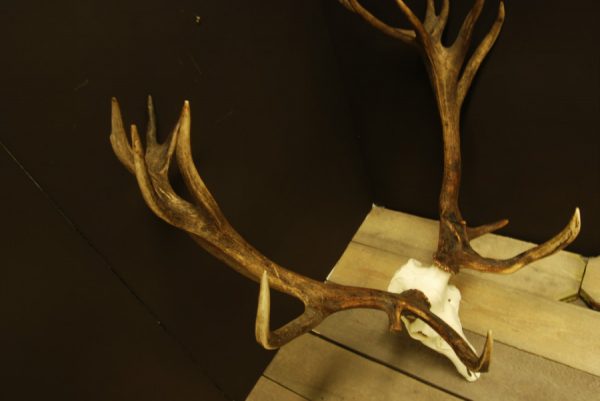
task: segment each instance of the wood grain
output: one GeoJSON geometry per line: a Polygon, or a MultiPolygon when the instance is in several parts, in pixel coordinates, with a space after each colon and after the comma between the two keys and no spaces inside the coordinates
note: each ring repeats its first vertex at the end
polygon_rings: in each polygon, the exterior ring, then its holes
{"type": "MultiPolygon", "coordinates": [[[[489,328],[493,331],[495,340],[593,374],[600,376],[600,314],[577,306],[550,300],[487,280],[474,275],[458,274],[453,280],[461,291],[462,299],[460,316],[465,328],[483,336],[489,328]]],[[[328,278],[332,281],[348,285],[362,285],[385,290],[395,270],[405,262],[408,257],[352,242],[328,278]]]]}
{"type": "Polygon", "coordinates": [[[313,335],[304,335],[294,340],[282,348],[264,373],[269,379],[310,400],[339,401],[388,401],[394,399],[405,399],[413,401],[426,400],[459,400],[453,396],[380,364],[376,363],[313,335]]]}
{"type": "MultiPolygon", "coordinates": [[[[590,401],[596,399],[600,391],[600,377],[564,365],[524,351],[496,342],[490,372],[485,374],[476,383],[469,383],[459,376],[450,362],[443,357],[403,334],[399,335],[388,332],[385,314],[376,311],[360,310],[351,310],[332,316],[321,324],[316,330],[321,335],[331,339],[357,352],[368,356],[379,363],[391,366],[424,382],[433,384],[462,397],[475,400],[502,401],[510,399],[555,401],[572,400],[590,401]]],[[[484,337],[467,331],[466,335],[477,349],[482,349],[484,337]]]]}

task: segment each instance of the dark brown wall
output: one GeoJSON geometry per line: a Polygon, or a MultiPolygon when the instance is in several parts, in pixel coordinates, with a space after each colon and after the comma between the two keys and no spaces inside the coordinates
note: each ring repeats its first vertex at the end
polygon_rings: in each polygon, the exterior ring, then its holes
{"type": "MultiPolygon", "coordinates": [[[[371,206],[367,183],[319,2],[273,1],[77,1],[56,2],[38,1],[3,1],[1,14],[2,42],[0,121],[2,196],[0,299],[2,358],[0,373],[0,399],[108,399],[112,400],[243,399],[273,355],[257,346],[253,332],[258,286],[230,270],[195,246],[189,238],[155,218],[143,203],[134,180],[115,159],[108,142],[110,96],[120,98],[126,122],[145,123],[145,95],[154,94],[160,130],[164,133],[172,126],[184,99],[192,100],[194,154],[202,174],[230,221],[252,244],[279,263],[314,278],[324,279],[371,206]]],[[[274,326],[298,314],[299,307],[286,297],[274,295],[274,326]]]]}
{"type": "MultiPolygon", "coordinates": [[[[559,0],[506,1],[506,19],[502,32],[477,77],[463,111],[462,126],[463,174],[461,205],[465,218],[474,224],[486,223],[508,217],[512,222],[502,233],[537,242],[544,241],[564,226],[576,206],[580,206],[583,220],[581,235],[569,249],[595,256],[600,252],[600,66],[599,26],[600,3],[594,0],[585,0],[567,4],[559,0]]],[[[437,199],[442,173],[441,132],[433,97],[426,73],[416,52],[377,31],[332,1],[324,1],[329,26],[366,164],[376,204],[432,218],[437,217],[437,199]]],[[[364,0],[364,5],[389,23],[402,23],[393,1],[364,0]]],[[[448,42],[452,40],[473,0],[452,0],[448,42]]],[[[477,43],[491,26],[498,4],[497,0],[488,0],[473,40],[477,43]]],[[[407,2],[422,14],[424,1],[412,0],[407,2]]]]}
{"type": "MultiPolygon", "coordinates": [[[[2,62],[0,66],[0,178],[4,184],[1,199],[0,335],[3,363],[0,373],[0,399],[120,400],[243,399],[272,356],[252,339],[258,287],[203,253],[188,238],[155,218],[143,203],[134,182],[113,156],[108,143],[110,96],[119,96],[127,122],[143,123],[145,94],[154,94],[162,133],[172,126],[184,98],[192,100],[194,154],[205,180],[233,224],[255,245],[273,259],[297,271],[323,280],[371,206],[371,187],[377,203],[435,218],[441,167],[441,141],[433,101],[421,63],[411,51],[376,32],[331,0],[313,1],[269,0],[254,2],[212,0],[140,1],[3,1],[0,7],[2,62]]],[[[514,221],[506,233],[538,241],[562,226],[575,204],[583,207],[583,233],[573,248],[589,254],[598,253],[599,140],[598,135],[598,4],[588,0],[569,8],[554,0],[510,2],[504,31],[477,80],[465,110],[463,140],[465,167],[462,203],[465,214],[474,224],[506,216],[514,221]]],[[[274,294],[274,326],[298,313],[298,304],[274,294]]],[[[492,19],[490,6],[482,18],[480,34],[492,19]]],[[[454,13],[450,29],[455,31],[461,13],[454,13]]],[[[470,1],[457,3],[463,13],[470,1]]],[[[386,2],[365,1],[379,7],[386,2]]]]}

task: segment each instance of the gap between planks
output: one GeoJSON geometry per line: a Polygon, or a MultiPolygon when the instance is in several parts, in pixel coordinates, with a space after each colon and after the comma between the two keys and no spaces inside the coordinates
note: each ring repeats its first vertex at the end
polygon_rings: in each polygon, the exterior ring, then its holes
{"type": "MultiPolygon", "coordinates": [[[[462,298],[460,314],[463,327],[483,336],[489,328],[493,331],[494,339],[517,348],[599,376],[600,373],[600,314],[584,308],[544,298],[471,275],[460,273],[453,278],[454,284],[461,290],[462,298]]],[[[329,277],[331,281],[341,284],[360,286],[385,290],[396,269],[405,263],[411,255],[405,256],[351,242],[329,277]]]]}
{"type": "MultiPolygon", "coordinates": [[[[600,392],[600,377],[590,374],[495,341],[490,372],[483,374],[477,382],[469,383],[457,374],[453,366],[447,359],[413,340],[404,333],[389,333],[387,317],[383,312],[356,309],[342,312],[331,316],[315,329],[321,336],[369,358],[425,382],[464,398],[469,399],[493,401],[542,399],[546,401],[590,401],[595,399],[600,392]]],[[[477,349],[482,349],[485,337],[466,331],[465,334],[477,349]]]]}
{"type": "Polygon", "coordinates": [[[367,400],[382,401],[401,397],[415,401],[436,400],[459,400],[463,398],[409,376],[395,369],[361,356],[355,352],[312,334],[308,334],[299,337],[280,349],[275,357],[264,373],[265,377],[309,400],[342,401],[362,401],[367,400]]]}
{"type": "Polygon", "coordinates": [[[245,401],[312,401],[307,399],[287,388],[263,375],[259,379],[245,401]]]}

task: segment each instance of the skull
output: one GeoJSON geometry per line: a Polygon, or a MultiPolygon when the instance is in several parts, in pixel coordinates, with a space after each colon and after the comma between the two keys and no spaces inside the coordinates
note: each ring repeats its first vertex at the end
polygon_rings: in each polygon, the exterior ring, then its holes
{"type": "MultiPolygon", "coordinates": [[[[415,289],[422,291],[427,297],[431,305],[431,311],[450,326],[465,339],[474,352],[475,350],[467,340],[463,332],[461,323],[459,319],[459,308],[461,297],[459,290],[453,285],[448,284],[451,274],[442,270],[435,266],[425,266],[417,260],[409,259],[407,263],[398,269],[394,275],[388,287],[388,292],[400,293],[406,290],[415,289]]],[[[471,372],[460,360],[454,351],[443,338],[438,335],[432,328],[419,319],[411,321],[405,317],[401,317],[410,336],[437,352],[446,356],[454,365],[459,373],[469,381],[475,381],[480,377],[480,373],[471,372]]]]}

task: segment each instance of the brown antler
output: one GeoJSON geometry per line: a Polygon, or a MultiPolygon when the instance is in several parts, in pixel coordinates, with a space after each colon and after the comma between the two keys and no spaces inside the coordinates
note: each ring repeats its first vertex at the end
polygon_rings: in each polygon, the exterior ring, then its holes
{"type": "Polygon", "coordinates": [[[131,146],[127,140],[118,103],[113,98],[112,107],[112,130],[110,138],[114,152],[127,169],[135,175],[145,201],[155,214],[168,223],[185,231],[203,248],[241,274],[261,284],[256,322],[256,340],[267,349],[277,348],[315,327],[328,316],[339,311],[355,308],[368,308],[382,310],[388,314],[391,331],[400,331],[402,327],[401,315],[422,319],[446,340],[470,371],[487,371],[492,348],[492,340],[489,332],[481,358],[477,356],[462,337],[429,310],[430,306],[424,294],[416,289],[397,294],[371,289],[319,282],[281,267],[263,255],[249,244],[233,229],[220,210],[215,200],[204,184],[193,163],[190,145],[190,125],[191,121],[189,103],[185,102],[179,121],[164,144],[157,143],[152,102],[150,97],[148,101],[149,119],[145,152],[135,125],[131,127],[131,146]],[[279,329],[271,331],[269,327],[270,305],[270,287],[299,299],[305,304],[305,310],[302,315],[279,329]],[[168,175],[169,165],[175,154],[179,169],[194,201],[188,202],[175,193],[169,182],[168,175]]]}
{"type": "Polygon", "coordinates": [[[471,239],[496,230],[508,224],[508,219],[474,228],[468,227],[460,212],[458,204],[461,170],[460,137],[460,115],[461,107],[476,73],[498,36],[504,20],[504,4],[500,0],[497,17],[490,30],[468,60],[464,63],[470,47],[474,27],[483,7],[484,0],[476,0],[470,11],[467,15],[453,44],[447,47],[442,44],[441,39],[448,18],[449,0],[443,0],[440,12],[436,13],[434,0],[427,0],[426,15],[422,23],[402,0],[395,0],[398,7],[413,28],[408,30],[390,26],[375,17],[356,0],[338,0],[346,7],[359,15],[370,24],[381,31],[419,50],[426,66],[436,99],[443,130],[444,154],[444,170],[439,202],[440,223],[438,247],[433,259],[436,265],[446,271],[456,273],[462,268],[499,273],[511,273],[534,261],[550,255],[562,249],[575,239],[580,229],[580,216],[578,208],[566,227],[556,236],[544,243],[509,259],[499,260],[483,257],[473,250],[470,244],[471,239]]]}

